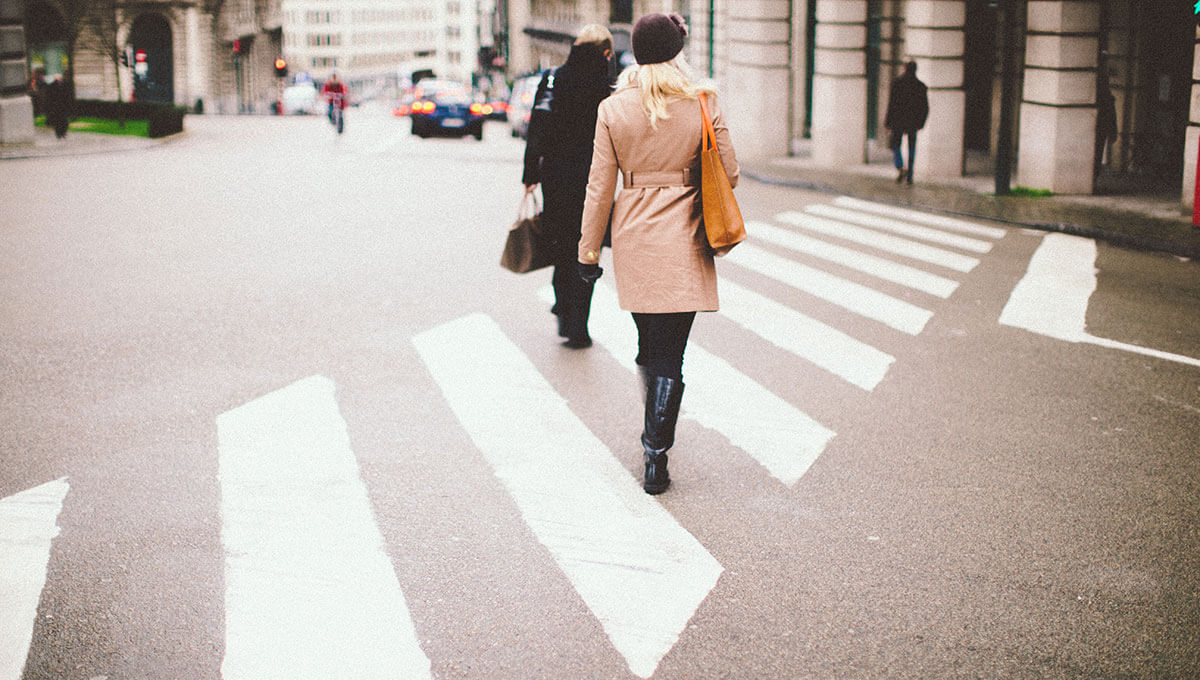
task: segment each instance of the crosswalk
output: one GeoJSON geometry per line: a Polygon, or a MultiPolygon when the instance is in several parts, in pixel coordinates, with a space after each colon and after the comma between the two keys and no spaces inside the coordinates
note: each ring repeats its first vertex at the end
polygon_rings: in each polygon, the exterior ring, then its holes
{"type": "MultiPolygon", "coordinates": [[[[432,671],[376,519],[341,414],[334,380],[313,375],[216,417],[225,594],[225,641],[221,671],[224,678],[429,678],[432,671]]],[[[422,330],[411,339],[423,367],[540,544],[597,620],[609,644],[636,677],[649,678],[683,635],[698,607],[719,588],[724,567],[657,498],[646,495],[609,447],[590,430],[500,323],[486,313],[474,313],[422,330]]],[[[853,334],[866,323],[871,336],[919,337],[937,310],[1005,234],[1001,229],[847,197],[748,224],[751,240],[732,251],[718,269],[773,281],[772,289],[802,293],[783,300],[751,288],[744,277],[722,276],[720,316],[808,367],[868,397],[902,359],[853,334]],[[845,324],[803,309],[810,297],[838,311],[845,324]]],[[[687,354],[688,391],[680,417],[723,437],[781,486],[794,486],[837,438],[835,430],[735,366],[721,348],[694,337],[687,354]]],[[[70,487],[65,478],[0,501],[0,610],[18,613],[0,620],[0,680],[20,678],[60,511],[70,487]]],[[[636,331],[607,280],[597,283],[590,326],[596,346],[632,374],[636,331]]],[[[544,302],[554,295],[547,286],[537,292],[544,302]]]]}

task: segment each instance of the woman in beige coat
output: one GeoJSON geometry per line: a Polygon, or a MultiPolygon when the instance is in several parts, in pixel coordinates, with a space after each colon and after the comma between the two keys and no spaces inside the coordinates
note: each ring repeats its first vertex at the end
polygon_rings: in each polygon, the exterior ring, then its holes
{"type": "Polygon", "coordinates": [[[672,445],[683,391],[682,372],[683,355],[696,312],[718,310],[714,254],[706,240],[699,197],[700,161],[703,125],[698,97],[705,94],[716,132],[718,149],[732,184],[738,181],[738,164],[712,88],[694,82],[680,53],[688,29],[679,15],[651,14],[640,18],[633,31],[632,46],[637,63],[622,74],[617,91],[600,105],[578,252],[581,277],[593,282],[602,273],[597,263],[611,208],[613,263],[620,308],[631,312],[638,329],[639,345],[637,359],[646,390],[643,442],[645,467],[644,490],[652,495],[665,491],[669,483],[666,452],[672,445]],[[613,205],[618,170],[624,185],[613,205]]]}

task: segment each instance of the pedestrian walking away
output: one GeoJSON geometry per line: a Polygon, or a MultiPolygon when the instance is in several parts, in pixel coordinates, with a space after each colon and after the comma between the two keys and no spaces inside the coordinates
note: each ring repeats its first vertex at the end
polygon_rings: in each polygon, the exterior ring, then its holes
{"type": "Polygon", "coordinates": [[[597,262],[611,212],[613,269],[620,307],[631,312],[638,331],[637,364],[642,375],[645,394],[643,433],[644,490],[652,495],[665,491],[670,483],[667,452],[672,446],[684,388],[682,369],[684,354],[696,312],[718,310],[717,284],[713,253],[706,238],[699,201],[701,139],[703,130],[699,94],[706,95],[716,134],[717,147],[732,184],[738,183],[738,163],[712,84],[695,82],[681,53],[688,30],[680,15],[650,14],[637,20],[631,43],[637,63],[622,72],[615,94],[600,104],[577,259],[581,278],[593,281],[603,273],[597,262]],[[623,188],[613,205],[618,170],[623,178],[623,188]]]}
{"type": "Polygon", "coordinates": [[[929,113],[927,86],[916,77],[917,63],[911,60],[905,63],[903,73],[892,82],[887,109],[885,116],[885,126],[889,131],[889,145],[893,152],[894,165],[898,172],[896,183],[905,181],[912,185],[917,143],[917,131],[924,127],[929,113]],[[902,152],[902,140],[907,137],[908,162],[906,166],[902,152]]]}
{"type": "Polygon", "coordinates": [[[56,74],[43,89],[43,104],[45,112],[47,126],[52,127],[57,138],[61,139],[66,136],[71,116],[72,103],[70,91],[61,74],[56,74]]]}
{"type": "Polygon", "coordinates": [[[544,204],[542,218],[551,243],[554,268],[552,278],[555,300],[552,312],[558,316],[558,335],[565,338],[564,346],[575,349],[590,347],[592,343],[588,329],[593,284],[580,278],[577,273],[576,256],[589,172],[598,106],[612,91],[609,62],[612,56],[612,36],[607,28],[593,24],[582,28],[563,66],[546,72],[539,85],[529,124],[524,161],[523,182],[528,192],[541,183],[544,204]]]}

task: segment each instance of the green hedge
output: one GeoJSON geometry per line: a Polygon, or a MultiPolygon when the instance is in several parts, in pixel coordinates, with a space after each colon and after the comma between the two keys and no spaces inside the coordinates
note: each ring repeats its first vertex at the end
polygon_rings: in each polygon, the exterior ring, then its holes
{"type": "Polygon", "coordinates": [[[151,138],[163,137],[183,131],[183,119],[188,109],[169,104],[148,102],[123,102],[81,99],[75,101],[73,115],[129,121],[134,120],[148,120],[148,133],[151,138]]]}

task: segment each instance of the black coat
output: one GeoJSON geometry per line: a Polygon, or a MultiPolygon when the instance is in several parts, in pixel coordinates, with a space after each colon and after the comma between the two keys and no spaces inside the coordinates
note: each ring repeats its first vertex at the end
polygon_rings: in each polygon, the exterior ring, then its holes
{"type": "Polygon", "coordinates": [[[926,85],[910,73],[905,73],[893,81],[890,90],[888,106],[885,116],[885,127],[896,132],[910,132],[923,128],[928,115],[929,109],[926,85]]]}
{"type": "Polygon", "coordinates": [[[573,260],[579,238],[583,207],[592,154],[598,106],[612,91],[608,59],[601,48],[595,44],[574,45],[566,62],[560,67],[546,73],[539,85],[527,135],[523,179],[524,185],[541,184],[544,201],[543,218],[558,246],[562,258],[573,260]]]}

